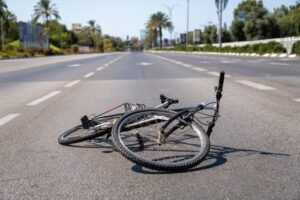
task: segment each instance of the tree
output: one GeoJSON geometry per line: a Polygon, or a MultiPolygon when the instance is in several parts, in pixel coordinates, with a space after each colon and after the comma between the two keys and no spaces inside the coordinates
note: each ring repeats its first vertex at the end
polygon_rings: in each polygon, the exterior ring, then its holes
{"type": "Polygon", "coordinates": [[[90,20],[87,22],[89,26],[88,28],[89,30],[89,36],[93,42],[93,46],[96,50],[97,49],[98,43],[101,37],[101,28],[100,26],[96,24],[96,20],[90,20]]]}
{"type": "Polygon", "coordinates": [[[225,23],[223,28],[222,29],[222,41],[225,42],[231,42],[231,36],[229,31],[227,27],[227,24],[225,23]]]}
{"type": "Polygon", "coordinates": [[[3,29],[4,17],[7,10],[7,5],[5,1],[4,0],[0,0],[0,18],[1,22],[0,20],[1,26],[1,41],[0,46],[1,44],[1,49],[2,51],[2,47],[4,43],[4,31],[3,29]]]}
{"type": "Polygon", "coordinates": [[[4,32],[6,33],[5,38],[6,41],[7,39],[7,42],[11,42],[17,40],[19,35],[18,34],[18,25],[16,16],[10,11],[8,9],[4,14],[3,18],[4,32]]]}
{"type": "Polygon", "coordinates": [[[276,22],[277,23],[278,23],[280,30],[280,36],[282,37],[295,36],[300,34],[300,1],[298,1],[295,5],[288,7],[284,6],[274,9],[273,17],[276,22]]]}
{"type": "Polygon", "coordinates": [[[5,1],[4,0],[0,0],[0,17],[4,17],[4,15],[7,10],[7,5],[5,1]]]}
{"type": "Polygon", "coordinates": [[[36,22],[41,18],[45,19],[44,20],[44,25],[45,23],[48,28],[49,22],[49,21],[53,15],[58,21],[60,18],[60,16],[58,11],[56,7],[56,4],[52,4],[51,1],[52,0],[40,0],[34,7],[33,21],[36,22]]]}
{"type": "Polygon", "coordinates": [[[205,44],[209,44],[216,43],[217,41],[217,37],[218,37],[217,33],[217,29],[215,25],[209,25],[205,27],[203,33],[203,41],[205,44]]]}
{"type": "Polygon", "coordinates": [[[162,29],[168,28],[172,26],[172,24],[169,20],[168,16],[165,14],[161,12],[157,12],[157,13],[151,15],[149,21],[147,23],[147,28],[149,28],[153,30],[158,30],[158,35],[160,39],[160,48],[162,48],[162,37],[163,39],[162,29]]]}
{"type": "Polygon", "coordinates": [[[232,23],[231,30],[231,34],[234,40],[240,41],[247,40],[252,40],[263,39],[273,37],[279,37],[278,25],[264,6],[262,0],[243,0],[234,11],[234,19],[232,23]],[[246,12],[246,17],[245,21],[239,21],[238,16],[239,12],[246,12]]]}

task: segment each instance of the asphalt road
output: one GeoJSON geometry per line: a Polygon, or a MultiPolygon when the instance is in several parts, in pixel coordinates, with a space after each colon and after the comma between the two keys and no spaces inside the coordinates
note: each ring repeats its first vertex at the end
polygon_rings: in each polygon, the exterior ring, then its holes
{"type": "Polygon", "coordinates": [[[44,58],[37,59],[0,61],[0,199],[221,199],[287,199],[296,200],[300,198],[300,59],[290,59],[245,57],[165,53],[113,53],[107,54],[44,58]],[[159,103],[158,95],[162,93],[180,100],[179,106],[195,105],[201,102],[214,100],[213,88],[217,83],[217,73],[224,69],[227,74],[221,108],[221,116],[214,130],[211,140],[212,147],[208,158],[197,167],[184,173],[169,174],[156,172],[142,168],[128,161],[112,149],[110,143],[85,143],[72,147],[61,146],[57,142],[57,138],[62,132],[79,123],[80,117],[86,114],[98,113],[112,106],[127,102],[141,102],[153,107],[159,103]]]}

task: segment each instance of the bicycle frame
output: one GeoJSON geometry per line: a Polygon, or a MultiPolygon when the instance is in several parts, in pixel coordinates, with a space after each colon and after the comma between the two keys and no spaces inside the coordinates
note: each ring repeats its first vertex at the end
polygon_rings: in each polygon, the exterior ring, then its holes
{"type": "MultiPolygon", "coordinates": [[[[144,125],[142,124],[148,125],[154,123],[165,121],[167,122],[160,128],[159,140],[157,140],[158,144],[163,143],[167,137],[180,127],[188,125],[194,119],[194,115],[198,112],[205,109],[210,110],[214,110],[214,113],[212,117],[212,121],[208,124],[208,128],[206,134],[210,136],[217,120],[219,116],[220,102],[222,95],[225,72],[222,71],[220,74],[219,83],[218,87],[215,87],[216,95],[216,102],[211,102],[207,104],[204,102],[195,107],[190,107],[174,109],[172,110],[177,113],[169,119],[160,119],[155,117],[145,120],[139,121],[135,123],[126,126],[126,129],[133,129],[137,126],[144,125]],[[166,132],[167,128],[175,119],[179,119],[179,123],[166,132]]],[[[119,118],[126,113],[120,113],[111,115],[103,116],[112,111],[125,105],[125,111],[127,106],[127,108],[132,109],[129,103],[124,103],[100,114],[94,117],[90,120],[85,116],[87,118],[82,118],[82,124],[86,123],[89,130],[98,131],[103,131],[102,135],[110,133],[111,129],[116,121],[102,123],[104,122],[100,121],[109,118],[119,118]],[[95,126],[90,126],[91,122],[95,124],[95,126]]],[[[169,99],[164,96],[164,103],[161,96],[162,103],[154,108],[158,109],[161,108],[166,109],[171,105],[178,102],[178,100],[169,99]]],[[[137,107],[133,109],[133,110],[145,107],[143,104],[135,104],[137,107]]]]}

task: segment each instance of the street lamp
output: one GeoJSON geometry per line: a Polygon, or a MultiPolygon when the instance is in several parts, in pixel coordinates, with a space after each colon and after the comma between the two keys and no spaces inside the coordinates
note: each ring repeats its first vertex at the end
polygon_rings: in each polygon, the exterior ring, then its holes
{"type": "Polygon", "coordinates": [[[169,6],[164,4],[163,6],[167,8],[168,9],[170,18],[171,24],[172,27],[169,27],[170,39],[170,44],[172,44],[172,35],[174,28],[172,20],[172,15],[173,9],[178,5],[172,5],[174,6],[170,7],[169,6]]]}
{"type": "Polygon", "coordinates": [[[219,19],[219,46],[221,49],[222,45],[222,14],[226,7],[228,3],[228,0],[215,0],[215,3],[217,8],[217,12],[219,19]]]}
{"type": "Polygon", "coordinates": [[[189,0],[187,0],[187,25],[186,40],[186,47],[188,47],[188,39],[189,25],[189,0]]]}

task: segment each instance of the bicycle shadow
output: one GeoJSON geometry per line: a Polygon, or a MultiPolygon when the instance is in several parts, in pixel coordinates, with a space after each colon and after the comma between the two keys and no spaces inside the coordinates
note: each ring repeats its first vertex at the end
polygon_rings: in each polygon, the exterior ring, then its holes
{"type": "Polygon", "coordinates": [[[280,157],[282,156],[287,157],[291,156],[291,155],[283,153],[276,153],[272,152],[258,151],[254,150],[237,148],[222,146],[215,145],[211,145],[209,154],[208,155],[206,159],[200,164],[201,166],[189,169],[182,172],[161,172],[148,169],[138,165],[134,165],[131,170],[136,173],[149,174],[157,174],[184,173],[196,171],[204,170],[220,166],[225,164],[228,160],[226,157],[227,155],[235,153],[242,153],[242,156],[258,155],[280,157]]]}
{"type": "Polygon", "coordinates": [[[77,148],[100,149],[102,150],[102,153],[112,153],[116,151],[113,144],[111,140],[109,138],[108,140],[104,138],[98,138],[91,140],[74,144],[67,145],[67,147],[77,148]]]}

